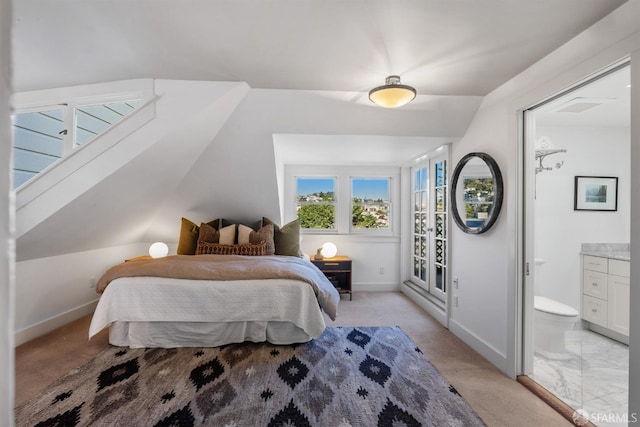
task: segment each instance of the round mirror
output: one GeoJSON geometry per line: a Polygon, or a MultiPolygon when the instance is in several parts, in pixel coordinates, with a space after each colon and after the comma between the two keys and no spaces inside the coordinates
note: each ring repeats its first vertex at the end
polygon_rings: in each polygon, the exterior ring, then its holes
{"type": "Polygon", "coordinates": [[[468,154],[462,158],[456,166],[452,176],[451,193],[451,209],[455,222],[465,233],[474,234],[479,234],[487,231],[496,221],[501,208],[503,196],[503,182],[501,173],[497,164],[493,158],[487,154],[477,152],[468,154]]]}

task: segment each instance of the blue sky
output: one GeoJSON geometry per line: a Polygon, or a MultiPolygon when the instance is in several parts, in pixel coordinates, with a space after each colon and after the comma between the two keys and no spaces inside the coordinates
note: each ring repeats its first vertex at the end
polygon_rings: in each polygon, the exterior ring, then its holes
{"type": "MultiPolygon", "coordinates": [[[[378,199],[389,200],[389,179],[356,179],[352,181],[353,184],[352,193],[354,197],[366,199],[378,199]]],[[[331,178],[297,178],[297,195],[304,195],[322,192],[328,192],[335,191],[335,180],[331,178]]]]}

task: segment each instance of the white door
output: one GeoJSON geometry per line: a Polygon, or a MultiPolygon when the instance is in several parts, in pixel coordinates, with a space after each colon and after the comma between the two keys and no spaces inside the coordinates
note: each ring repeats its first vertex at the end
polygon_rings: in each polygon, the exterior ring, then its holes
{"type": "Polygon", "coordinates": [[[429,159],[412,168],[412,216],[413,226],[411,243],[412,247],[412,282],[419,286],[443,302],[446,301],[447,284],[448,226],[448,173],[447,154],[429,159]]]}

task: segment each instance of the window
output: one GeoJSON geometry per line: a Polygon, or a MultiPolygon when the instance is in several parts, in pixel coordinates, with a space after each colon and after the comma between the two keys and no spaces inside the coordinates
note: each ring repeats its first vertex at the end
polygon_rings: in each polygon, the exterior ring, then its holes
{"type": "Polygon", "coordinates": [[[61,108],[42,111],[12,115],[12,124],[14,136],[14,187],[17,188],[63,156],[64,149],[63,144],[63,116],[65,111],[61,108]]]}
{"type": "Polygon", "coordinates": [[[69,154],[75,148],[85,143],[104,131],[130,113],[142,103],[140,99],[133,100],[89,105],[62,105],[54,107],[46,107],[12,115],[12,124],[14,140],[14,188],[18,188],[52,164],[69,154]],[[68,114],[73,114],[75,125],[70,130],[65,127],[68,114]]]}
{"type": "Polygon", "coordinates": [[[373,235],[380,236],[397,236],[399,225],[394,223],[399,217],[397,200],[400,196],[400,167],[392,167],[313,165],[285,165],[284,176],[285,185],[283,199],[285,205],[283,221],[288,222],[296,218],[300,220],[303,233],[310,234],[316,233],[373,235]]]}
{"type": "Polygon", "coordinates": [[[447,154],[427,159],[421,164],[412,168],[412,193],[411,218],[413,225],[411,247],[412,254],[411,261],[411,281],[442,301],[446,301],[447,283],[447,270],[448,202],[447,198],[448,184],[447,154]]]}
{"type": "Polygon", "coordinates": [[[336,208],[335,185],[335,178],[296,178],[296,213],[303,229],[328,230],[332,230],[336,228],[336,208]]]}
{"type": "Polygon", "coordinates": [[[351,183],[351,190],[352,220],[351,225],[352,229],[389,229],[390,225],[390,178],[352,178],[351,183]]]}
{"type": "Polygon", "coordinates": [[[111,103],[106,104],[78,106],[75,110],[75,145],[81,145],[101,133],[107,128],[128,114],[141,104],[141,100],[130,101],[111,103]]]}

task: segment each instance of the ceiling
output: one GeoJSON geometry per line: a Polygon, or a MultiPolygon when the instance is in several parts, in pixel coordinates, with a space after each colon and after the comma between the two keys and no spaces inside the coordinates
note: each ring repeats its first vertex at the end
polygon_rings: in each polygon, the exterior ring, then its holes
{"type": "Polygon", "coordinates": [[[599,127],[629,127],[631,118],[630,79],[630,68],[627,66],[600,78],[580,88],[573,90],[536,109],[536,124],[540,126],[576,126],[599,127]]]}
{"type": "Polygon", "coordinates": [[[388,74],[400,74],[403,83],[416,87],[419,95],[484,96],[621,5],[625,0],[272,0],[265,1],[243,0],[14,0],[14,42],[13,46],[14,90],[22,91],[133,78],[152,78],[247,82],[252,88],[364,92],[382,83],[388,74]]]}

